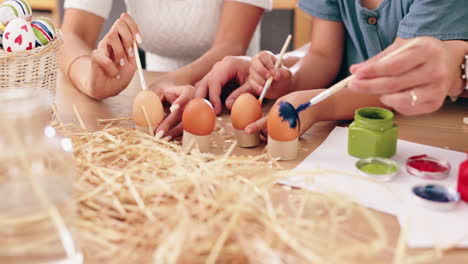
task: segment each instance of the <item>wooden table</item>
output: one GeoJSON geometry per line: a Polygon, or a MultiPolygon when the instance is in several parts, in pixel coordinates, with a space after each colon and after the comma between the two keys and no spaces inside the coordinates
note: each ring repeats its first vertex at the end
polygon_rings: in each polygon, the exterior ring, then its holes
{"type": "MultiPolygon", "coordinates": [[[[468,126],[464,126],[462,121],[463,117],[468,117],[468,99],[460,99],[455,103],[447,102],[443,109],[430,115],[415,117],[407,117],[396,114],[395,121],[400,128],[399,139],[460,151],[468,152],[468,126]]],[[[59,112],[64,122],[78,123],[73,110],[73,104],[75,104],[88,130],[98,130],[96,118],[111,118],[130,117],[133,98],[140,88],[136,79],[119,95],[101,102],[91,99],[77,90],[74,86],[61,75],[59,76],[56,101],[59,112]]],[[[293,168],[323,142],[336,125],[347,125],[349,122],[322,122],[313,126],[302,138],[298,160],[281,163],[286,168],[293,168]]],[[[399,225],[395,217],[381,213],[377,213],[389,233],[393,245],[395,245],[400,231],[399,225]]],[[[454,250],[447,253],[444,258],[433,263],[468,264],[468,250],[454,250]]],[[[255,155],[264,152],[264,144],[256,148],[252,149],[235,148],[234,155],[255,155]]],[[[230,123],[228,112],[223,112],[222,117],[222,124],[226,127],[230,127],[225,124],[230,123]]],[[[147,83],[158,77],[161,73],[146,73],[147,83]]],[[[222,146],[223,140],[218,136],[218,146],[222,146]]],[[[215,153],[223,153],[223,148],[215,149],[215,153]]],[[[383,259],[381,263],[390,263],[390,259],[383,259]]]]}

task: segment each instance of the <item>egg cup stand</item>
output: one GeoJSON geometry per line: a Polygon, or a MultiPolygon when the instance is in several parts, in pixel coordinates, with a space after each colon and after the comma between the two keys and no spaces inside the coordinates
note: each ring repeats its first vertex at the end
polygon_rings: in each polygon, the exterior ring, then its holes
{"type": "Polygon", "coordinates": [[[183,151],[188,152],[194,148],[198,148],[201,153],[205,153],[210,151],[211,147],[211,135],[206,135],[202,136],[198,135],[195,135],[184,130],[183,133],[182,143],[182,147],[183,151]]]}
{"type": "Polygon", "coordinates": [[[268,152],[273,158],[277,158],[280,160],[284,160],[284,161],[296,159],[298,150],[299,142],[298,138],[295,139],[291,141],[279,141],[272,139],[269,135],[268,140],[268,144],[267,146],[268,152]]]}
{"type": "Polygon", "coordinates": [[[155,136],[154,132],[156,128],[157,127],[151,127],[151,130],[148,130],[148,126],[139,126],[135,125],[135,129],[138,131],[142,132],[151,136],[155,136]]]}
{"type": "Polygon", "coordinates": [[[260,142],[260,136],[259,132],[252,134],[248,134],[243,130],[234,129],[234,134],[237,141],[238,146],[245,148],[250,148],[258,146],[260,142]]]}

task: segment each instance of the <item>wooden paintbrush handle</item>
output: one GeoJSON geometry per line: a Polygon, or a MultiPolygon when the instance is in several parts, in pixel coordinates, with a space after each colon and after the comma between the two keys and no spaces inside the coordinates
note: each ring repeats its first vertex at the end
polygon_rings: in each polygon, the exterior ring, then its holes
{"type": "MultiPolygon", "coordinates": [[[[379,59],[379,62],[381,62],[391,58],[414,46],[417,44],[418,40],[417,38],[406,43],[400,47],[379,59]]],[[[328,89],[329,91],[330,89],[330,94],[337,92],[343,88],[347,87],[350,82],[355,78],[355,75],[351,75],[346,78],[335,84],[328,89]]]]}
{"type": "Polygon", "coordinates": [[[136,41],[134,41],[133,44],[134,53],[136,61],[137,69],[139,74],[140,82],[141,85],[143,90],[147,90],[147,87],[146,82],[144,78],[143,71],[141,64],[140,55],[139,57],[138,47],[136,41]]]}
{"type": "MultiPolygon", "coordinates": [[[[290,36],[289,34],[283,46],[276,62],[274,66],[275,66],[275,69],[278,69],[284,55],[287,49],[292,38],[291,34],[290,36]]],[[[267,92],[270,87],[273,80],[273,77],[270,77],[265,84],[261,94],[258,101],[259,101],[261,104],[267,92]]]]}

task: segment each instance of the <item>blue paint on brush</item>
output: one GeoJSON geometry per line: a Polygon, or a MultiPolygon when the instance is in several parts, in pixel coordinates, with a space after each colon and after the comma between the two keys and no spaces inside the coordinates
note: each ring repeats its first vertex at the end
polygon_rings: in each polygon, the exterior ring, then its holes
{"type": "Polygon", "coordinates": [[[296,110],[297,114],[302,111],[308,108],[311,104],[312,103],[308,102],[300,105],[299,106],[296,110]]]}

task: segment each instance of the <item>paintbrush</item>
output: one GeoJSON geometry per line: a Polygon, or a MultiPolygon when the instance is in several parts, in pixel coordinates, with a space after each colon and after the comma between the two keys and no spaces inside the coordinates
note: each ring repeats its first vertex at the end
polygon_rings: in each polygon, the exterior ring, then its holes
{"type": "Polygon", "coordinates": [[[144,78],[141,62],[136,41],[134,41],[133,44],[133,48],[136,61],[137,69],[138,69],[139,77],[142,89],[147,91],[147,87],[146,82],[144,78]]]}
{"type": "MultiPolygon", "coordinates": [[[[291,34],[290,36],[289,34],[281,50],[277,60],[274,66],[276,70],[277,69],[278,69],[281,64],[282,59],[289,45],[292,38],[291,34]]],[[[263,100],[271,85],[273,80],[273,76],[271,76],[266,82],[264,86],[261,94],[258,100],[259,103],[262,104],[263,100]]]]}
{"type": "MultiPolygon", "coordinates": [[[[324,100],[335,93],[348,86],[348,85],[355,77],[355,75],[351,75],[346,78],[335,84],[328,89],[320,93],[308,102],[300,105],[296,108],[292,105],[286,101],[280,102],[279,115],[283,121],[287,121],[291,128],[295,128],[297,124],[297,120],[299,119],[298,113],[324,100]]],[[[379,59],[379,63],[393,57],[410,48],[414,46],[418,41],[418,39],[413,39],[415,40],[410,41],[393,51],[379,59]]]]}

